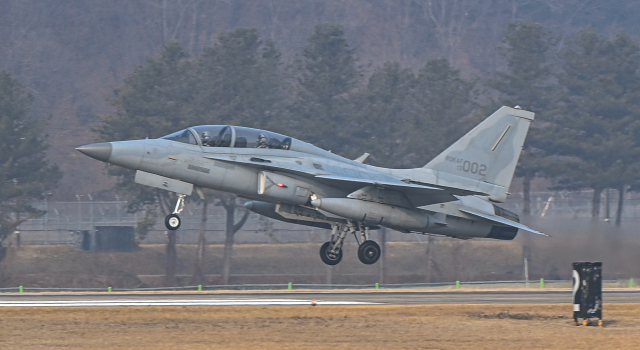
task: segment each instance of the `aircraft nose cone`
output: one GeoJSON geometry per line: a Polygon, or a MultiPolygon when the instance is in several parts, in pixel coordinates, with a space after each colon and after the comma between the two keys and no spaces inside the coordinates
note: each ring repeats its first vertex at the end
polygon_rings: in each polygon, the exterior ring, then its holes
{"type": "Polygon", "coordinates": [[[112,152],[112,144],[108,142],[102,143],[96,143],[80,146],[75,149],[86,155],[93,158],[104,162],[108,162],[112,152]]]}
{"type": "Polygon", "coordinates": [[[246,202],[244,205],[246,209],[252,211],[254,206],[254,205],[253,201],[248,201],[250,202],[246,202]]]}

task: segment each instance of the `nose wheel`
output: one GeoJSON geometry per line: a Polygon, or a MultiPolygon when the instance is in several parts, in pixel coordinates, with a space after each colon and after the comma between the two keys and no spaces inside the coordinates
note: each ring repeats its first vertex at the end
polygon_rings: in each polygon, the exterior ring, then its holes
{"type": "Polygon", "coordinates": [[[175,208],[173,212],[165,217],[165,225],[167,229],[172,231],[176,230],[180,227],[181,223],[181,218],[177,215],[184,209],[185,203],[185,195],[179,193],[177,202],[175,208]]]}
{"type": "Polygon", "coordinates": [[[168,230],[176,230],[180,227],[181,223],[181,221],[180,217],[176,214],[170,214],[166,216],[165,221],[165,225],[168,230]]]}

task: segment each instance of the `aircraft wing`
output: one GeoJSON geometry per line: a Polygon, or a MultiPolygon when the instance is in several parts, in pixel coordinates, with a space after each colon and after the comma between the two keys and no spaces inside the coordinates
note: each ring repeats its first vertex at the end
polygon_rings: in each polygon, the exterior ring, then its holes
{"type": "Polygon", "coordinates": [[[372,186],[379,187],[398,192],[403,193],[415,207],[439,203],[449,202],[459,200],[454,196],[459,195],[464,196],[478,194],[482,195],[482,193],[460,189],[438,186],[432,186],[425,184],[408,183],[401,181],[384,181],[344,176],[340,176],[323,173],[306,171],[306,169],[299,169],[292,164],[285,164],[258,157],[239,157],[232,159],[228,157],[208,155],[205,158],[232,164],[239,164],[267,170],[282,171],[288,172],[312,179],[353,192],[366,186],[372,186]]]}
{"type": "Polygon", "coordinates": [[[412,184],[405,183],[401,181],[393,182],[346,177],[331,175],[316,175],[315,179],[329,183],[338,184],[342,187],[349,187],[356,190],[366,186],[370,186],[381,187],[390,190],[399,192],[405,195],[415,207],[438,203],[454,201],[459,200],[449,191],[435,187],[412,184]]]}
{"type": "Polygon", "coordinates": [[[501,224],[513,227],[527,231],[533,233],[549,237],[547,234],[537,231],[526,226],[522,224],[508,219],[497,216],[486,214],[471,211],[464,209],[458,209],[465,213],[485,219],[491,221],[501,224]]]}
{"type": "Polygon", "coordinates": [[[455,195],[462,196],[476,195],[481,196],[489,196],[489,194],[483,192],[468,190],[465,189],[446,186],[435,184],[426,183],[417,181],[410,180],[406,180],[407,182],[412,184],[424,186],[428,186],[442,189],[447,191],[455,195]]]}

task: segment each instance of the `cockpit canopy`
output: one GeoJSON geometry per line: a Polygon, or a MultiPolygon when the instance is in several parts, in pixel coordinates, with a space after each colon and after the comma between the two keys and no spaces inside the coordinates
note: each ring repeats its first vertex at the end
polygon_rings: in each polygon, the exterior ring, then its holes
{"type": "Polygon", "coordinates": [[[206,147],[219,147],[252,148],[277,149],[289,150],[291,146],[292,138],[268,131],[243,127],[220,125],[203,125],[182,130],[162,137],[164,139],[206,147]]]}

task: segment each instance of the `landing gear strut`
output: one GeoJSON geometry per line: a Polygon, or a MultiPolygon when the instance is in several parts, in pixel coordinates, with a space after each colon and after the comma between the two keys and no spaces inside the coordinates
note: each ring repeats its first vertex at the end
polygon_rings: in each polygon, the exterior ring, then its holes
{"type": "Polygon", "coordinates": [[[350,231],[354,236],[359,245],[358,252],[358,257],[361,262],[368,265],[373,264],[378,261],[381,255],[381,251],[380,247],[376,242],[369,239],[369,228],[358,223],[358,230],[350,220],[347,224],[341,225],[336,224],[332,225],[332,233],[330,241],[323,244],[320,250],[320,255],[323,262],[328,265],[336,265],[342,260],[342,247],[346,236],[350,231]],[[357,232],[360,231],[360,240],[357,232]]]}
{"type": "Polygon", "coordinates": [[[185,204],[185,194],[179,194],[177,202],[174,211],[170,214],[165,217],[165,225],[168,230],[177,230],[181,224],[181,220],[178,214],[181,213],[184,208],[185,204]]]}
{"type": "Polygon", "coordinates": [[[341,261],[342,257],[342,246],[345,238],[350,228],[346,225],[340,226],[335,223],[332,227],[332,233],[330,242],[325,242],[321,247],[320,251],[320,255],[323,262],[328,265],[336,265],[341,261]]]}

